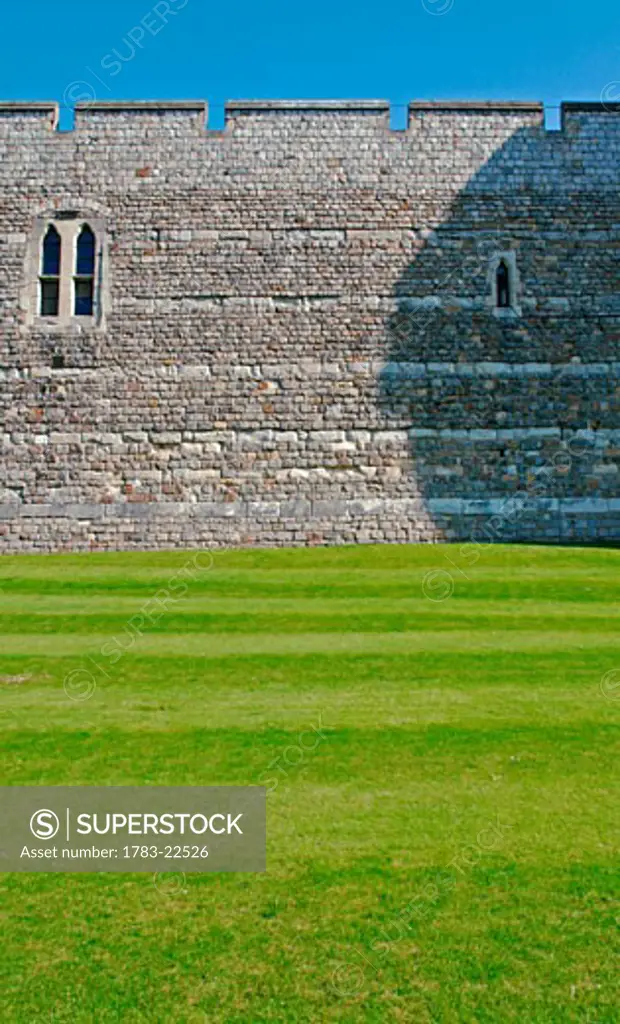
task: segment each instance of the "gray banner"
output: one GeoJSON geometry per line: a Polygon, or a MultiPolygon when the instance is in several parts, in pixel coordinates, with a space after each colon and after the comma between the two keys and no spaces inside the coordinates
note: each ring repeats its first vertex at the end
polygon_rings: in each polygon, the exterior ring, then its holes
{"type": "Polygon", "coordinates": [[[24,787],[0,787],[0,871],[29,872],[261,872],[266,870],[266,789],[260,787],[24,787]]]}

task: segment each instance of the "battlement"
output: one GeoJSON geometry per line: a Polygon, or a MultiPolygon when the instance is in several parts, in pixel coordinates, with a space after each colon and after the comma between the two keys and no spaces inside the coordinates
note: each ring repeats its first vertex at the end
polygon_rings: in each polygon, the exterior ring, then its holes
{"type": "Polygon", "coordinates": [[[318,100],[304,99],[300,100],[243,100],[227,101],[226,106],[227,113],[234,114],[244,113],[249,114],[279,114],[288,112],[301,113],[371,113],[389,113],[390,107],[389,101],[383,100],[318,100]]]}
{"type": "Polygon", "coordinates": [[[59,109],[58,103],[51,101],[0,101],[0,130],[4,127],[9,126],[17,129],[31,126],[35,124],[46,131],[52,131],[56,129],[58,123],[59,109]]]}
{"type": "MultiPolygon", "coordinates": [[[[351,127],[352,123],[393,135],[390,125],[391,106],[388,100],[376,99],[300,99],[270,100],[242,99],[225,103],[225,123],[218,135],[230,134],[248,127],[266,125],[271,129],[280,122],[288,130],[293,122],[320,125],[321,131],[351,127]]],[[[203,100],[153,100],[103,101],[95,100],[76,104],[74,132],[109,135],[121,130],[150,134],[154,128],[163,133],[209,133],[208,103],[203,100]]],[[[470,124],[472,120],[483,125],[491,118],[516,127],[544,128],[545,107],[538,101],[478,100],[416,100],[408,103],[406,124],[399,134],[416,136],[420,131],[432,131],[434,126],[452,121],[456,124],[470,124]]],[[[0,101],[0,135],[11,131],[52,133],[58,129],[59,104],[53,101],[0,101]]],[[[561,106],[561,133],[573,134],[592,125],[617,128],[620,102],[565,101],[561,106]]]]}
{"type": "Polygon", "coordinates": [[[588,125],[601,127],[605,122],[609,123],[612,118],[620,113],[620,102],[610,101],[589,102],[583,101],[566,101],[561,104],[561,125],[563,131],[571,132],[588,125]]]}

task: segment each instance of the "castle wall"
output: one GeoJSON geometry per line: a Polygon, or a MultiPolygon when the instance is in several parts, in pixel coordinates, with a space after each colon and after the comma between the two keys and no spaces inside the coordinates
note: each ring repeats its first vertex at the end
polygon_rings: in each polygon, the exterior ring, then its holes
{"type": "Polygon", "coordinates": [[[209,131],[203,103],[89,105],[78,108],[73,132],[57,132],[54,104],[0,104],[0,547],[1,551],[190,546],[198,544],[290,544],[455,540],[620,541],[620,119],[617,105],[564,104],[562,131],[548,133],[538,104],[411,104],[407,130],[391,131],[386,102],[273,103],[229,103],[224,132],[209,131]],[[55,213],[78,210],[105,227],[101,317],[98,323],[43,324],[29,298],[34,223],[55,213]],[[498,317],[489,304],[489,253],[515,252],[519,283],[519,313],[498,317]]]}

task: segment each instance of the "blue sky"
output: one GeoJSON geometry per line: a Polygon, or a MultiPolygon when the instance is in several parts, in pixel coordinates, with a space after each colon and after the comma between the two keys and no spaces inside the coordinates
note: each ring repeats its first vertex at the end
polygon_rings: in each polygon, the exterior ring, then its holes
{"type": "Polygon", "coordinates": [[[620,99],[620,5],[617,0],[517,0],[511,3],[482,0],[389,0],[386,4],[317,0],[286,3],[276,0],[213,5],[200,0],[111,0],[89,5],[80,0],[23,0],[21,6],[10,4],[3,10],[0,63],[0,97],[6,99],[51,99],[69,106],[78,99],[204,98],[213,105],[213,127],[218,125],[226,98],[382,98],[401,105],[412,99],[449,98],[492,98],[541,99],[551,106],[565,99],[598,99],[607,86],[607,98],[620,99]]]}

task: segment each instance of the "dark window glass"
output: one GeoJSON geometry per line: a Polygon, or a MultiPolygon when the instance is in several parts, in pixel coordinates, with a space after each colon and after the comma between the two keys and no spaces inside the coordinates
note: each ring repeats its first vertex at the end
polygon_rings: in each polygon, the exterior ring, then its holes
{"type": "Polygon", "coordinates": [[[77,279],[75,282],[75,315],[80,316],[93,316],[94,294],[94,282],[92,278],[87,279],[77,279]]]}
{"type": "Polygon", "coordinates": [[[41,279],[41,315],[46,316],[57,316],[59,307],[59,279],[41,279]]]}
{"type": "Polygon", "coordinates": [[[60,236],[55,227],[50,226],[45,236],[43,247],[42,275],[47,276],[60,276],[61,242],[60,236]]]}
{"type": "Polygon", "coordinates": [[[76,276],[94,276],[95,266],[95,236],[89,227],[85,224],[78,238],[77,247],[76,270],[76,276]]]}
{"type": "Polygon", "coordinates": [[[497,272],[497,305],[501,308],[509,308],[511,304],[510,297],[510,280],[509,271],[506,263],[502,260],[499,265],[497,272]]]}
{"type": "Polygon", "coordinates": [[[92,316],[94,309],[95,242],[95,236],[88,225],[84,225],[77,240],[76,261],[76,267],[74,285],[75,295],[74,312],[75,316],[92,316]]]}

